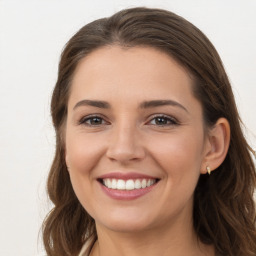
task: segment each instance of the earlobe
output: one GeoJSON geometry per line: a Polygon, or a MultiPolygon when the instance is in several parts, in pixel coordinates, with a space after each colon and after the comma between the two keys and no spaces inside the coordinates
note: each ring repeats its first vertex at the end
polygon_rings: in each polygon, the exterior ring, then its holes
{"type": "Polygon", "coordinates": [[[208,137],[208,143],[205,154],[204,160],[201,167],[201,173],[204,174],[208,172],[209,174],[209,170],[213,171],[214,170],[220,166],[224,160],[227,154],[230,142],[230,126],[228,121],[224,118],[220,118],[209,132],[208,137]]]}

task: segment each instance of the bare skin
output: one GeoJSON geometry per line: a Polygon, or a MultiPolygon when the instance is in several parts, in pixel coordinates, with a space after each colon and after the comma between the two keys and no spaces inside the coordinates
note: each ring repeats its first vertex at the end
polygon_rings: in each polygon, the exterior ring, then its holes
{"type": "Polygon", "coordinates": [[[214,256],[214,248],[199,242],[193,228],[193,195],[199,176],[207,173],[207,166],[214,170],[222,163],[227,152],[230,134],[228,121],[222,118],[209,130],[204,124],[201,105],[192,92],[192,80],[186,70],[165,54],[152,48],[136,47],[129,49],[123,49],[116,45],[96,50],[82,60],[78,66],[72,82],[71,92],[68,104],[68,113],[65,133],[66,153],[66,161],[74,190],[79,200],[88,213],[95,219],[98,237],[91,253],[92,256],[146,255],[151,256],[165,255],[186,256],[214,256]],[[112,188],[106,180],[112,181],[113,177],[117,180],[121,177],[135,181],[135,176],[145,177],[154,183],[148,191],[137,196],[135,188],[119,193],[117,188],[112,188]]]}
{"type": "MultiPolygon", "coordinates": [[[[98,234],[100,235],[91,252],[90,256],[105,256],[110,255],[117,256],[121,255],[124,256],[135,255],[133,256],[147,255],[158,256],[156,255],[171,256],[182,256],[186,255],[191,256],[214,256],[215,254],[213,246],[209,246],[202,243],[197,239],[194,232],[188,232],[188,230],[181,230],[180,227],[182,225],[176,225],[176,227],[172,227],[172,232],[177,231],[176,234],[174,233],[173,237],[170,237],[170,230],[167,226],[160,228],[157,232],[156,230],[141,232],[142,234],[136,233],[136,235],[129,233],[120,235],[119,233],[111,232],[107,231],[105,232],[101,230],[98,234]]],[[[191,226],[191,230],[193,230],[191,226]]]]}

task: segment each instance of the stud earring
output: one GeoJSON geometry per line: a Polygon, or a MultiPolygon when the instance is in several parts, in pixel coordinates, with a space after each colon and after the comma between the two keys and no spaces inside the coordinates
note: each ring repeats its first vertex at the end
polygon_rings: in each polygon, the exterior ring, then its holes
{"type": "Polygon", "coordinates": [[[211,170],[209,166],[207,166],[206,169],[209,175],[211,174],[211,170]]]}

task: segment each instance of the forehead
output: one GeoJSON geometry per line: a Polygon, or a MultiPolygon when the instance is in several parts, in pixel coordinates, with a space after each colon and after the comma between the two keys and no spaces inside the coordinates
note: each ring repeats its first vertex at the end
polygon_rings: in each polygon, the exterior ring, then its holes
{"type": "Polygon", "coordinates": [[[125,101],[128,99],[144,100],[145,98],[150,99],[155,99],[172,97],[172,99],[177,100],[185,95],[189,98],[193,97],[192,92],[192,79],[188,72],[172,58],[168,55],[156,49],[149,47],[140,47],[124,48],[117,46],[107,46],[96,50],[81,60],[76,69],[72,82],[70,98],[78,100],[84,97],[101,98],[103,99],[108,98],[119,99],[125,101]]]}

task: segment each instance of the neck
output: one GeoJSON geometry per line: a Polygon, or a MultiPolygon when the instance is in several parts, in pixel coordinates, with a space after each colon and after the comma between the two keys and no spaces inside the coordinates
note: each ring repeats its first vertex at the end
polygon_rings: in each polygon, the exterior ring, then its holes
{"type": "Polygon", "coordinates": [[[118,232],[110,230],[100,225],[96,225],[98,235],[98,239],[91,253],[92,256],[108,256],[106,255],[119,256],[121,255],[126,256],[130,255],[137,256],[145,255],[150,256],[160,255],[167,256],[173,255],[178,256],[190,255],[191,256],[214,256],[214,250],[211,246],[207,246],[203,244],[198,240],[193,228],[192,220],[188,226],[183,223],[176,222],[170,226],[165,224],[161,227],[149,229],[144,231],[128,232],[118,232]]]}

